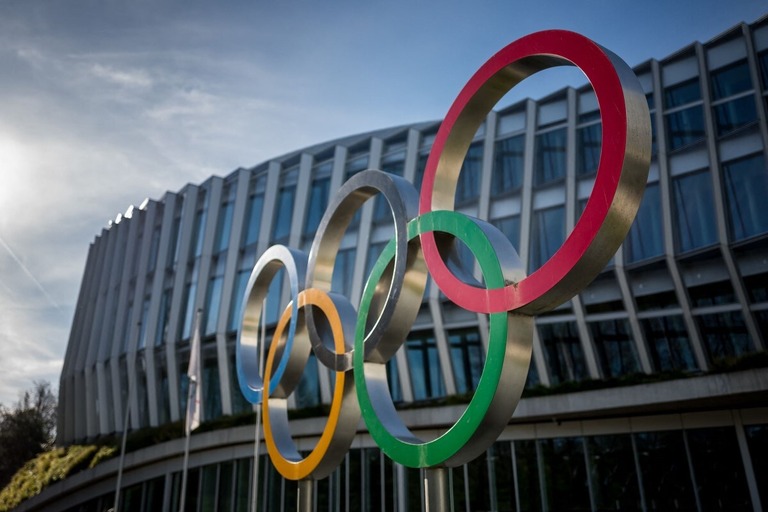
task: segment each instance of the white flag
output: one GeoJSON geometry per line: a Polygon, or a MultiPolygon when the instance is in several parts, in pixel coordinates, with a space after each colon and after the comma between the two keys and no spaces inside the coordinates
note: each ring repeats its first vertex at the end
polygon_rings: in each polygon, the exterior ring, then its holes
{"type": "Polygon", "coordinates": [[[187,401],[186,428],[186,435],[188,435],[200,425],[202,416],[202,374],[200,350],[201,341],[200,332],[200,310],[196,315],[194,332],[191,346],[188,370],[189,383],[187,401]]]}

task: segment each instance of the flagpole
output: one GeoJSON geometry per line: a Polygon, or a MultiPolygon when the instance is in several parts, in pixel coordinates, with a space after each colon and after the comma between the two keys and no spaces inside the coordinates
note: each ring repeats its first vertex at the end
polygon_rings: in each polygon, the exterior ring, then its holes
{"type": "MultiPolygon", "coordinates": [[[[254,474],[253,497],[251,507],[252,512],[256,512],[257,508],[259,477],[259,458],[260,436],[261,416],[262,406],[258,403],[256,414],[254,453],[254,474]]],[[[258,363],[259,375],[263,377],[263,363],[266,334],[266,326],[265,322],[266,316],[266,296],[262,302],[261,327],[261,341],[259,349],[259,358],[258,363]]],[[[268,396],[268,390],[263,387],[262,396],[262,400],[266,400],[268,396]]]]}
{"type": "Polygon", "coordinates": [[[200,337],[200,322],[202,310],[198,309],[196,313],[195,324],[189,359],[188,372],[189,382],[186,407],[185,422],[185,442],[179,512],[185,512],[185,508],[187,481],[191,431],[199,426],[201,410],[200,381],[200,346],[201,342],[200,337]],[[191,404],[194,408],[190,409],[191,404]]]}

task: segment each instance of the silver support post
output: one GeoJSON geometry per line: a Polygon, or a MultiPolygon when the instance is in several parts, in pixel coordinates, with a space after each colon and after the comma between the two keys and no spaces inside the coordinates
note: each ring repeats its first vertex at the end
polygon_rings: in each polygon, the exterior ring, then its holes
{"type": "Polygon", "coordinates": [[[425,512],[443,512],[448,510],[448,489],[447,480],[448,469],[441,467],[429,468],[425,469],[424,484],[424,508],[425,512]]]}
{"type": "Polygon", "coordinates": [[[311,479],[298,480],[297,505],[296,510],[299,512],[311,512],[313,509],[313,499],[314,481],[311,479]]]}

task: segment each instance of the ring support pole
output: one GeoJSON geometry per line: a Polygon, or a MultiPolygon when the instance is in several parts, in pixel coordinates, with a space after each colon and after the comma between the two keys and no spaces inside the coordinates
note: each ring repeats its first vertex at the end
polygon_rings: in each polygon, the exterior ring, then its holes
{"type": "Polygon", "coordinates": [[[298,481],[297,504],[296,510],[299,512],[311,512],[313,509],[313,499],[314,481],[311,479],[303,479],[298,481]]]}
{"type": "Polygon", "coordinates": [[[449,510],[448,485],[448,469],[443,467],[429,468],[425,469],[424,483],[424,512],[443,512],[449,510]]]}

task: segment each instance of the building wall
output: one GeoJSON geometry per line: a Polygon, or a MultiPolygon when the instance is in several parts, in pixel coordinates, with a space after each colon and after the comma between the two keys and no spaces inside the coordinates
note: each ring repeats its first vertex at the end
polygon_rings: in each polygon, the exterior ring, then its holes
{"type": "MultiPolygon", "coordinates": [[[[594,283],[563,306],[536,319],[534,351],[527,387],[554,387],[571,381],[617,379],[630,375],[667,373],[706,374],[748,355],[765,351],[768,340],[768,210],[763,203],[768,184],[768,20],[736,27],[705,44],[694,43],[662,61],[651,60],[635,68],[648,99],[654,136],[650,176],[640,212],[625,243],[594,283]]],[[[348,177],[366,168],[380,168],[418,184],[439,122],[428,122],[357,135],[300,150],[249,169],[240,169],[128,210],[99,234],[90,248],[60,383],[59,441],[68,443],[123,431],[162,424],[182,418],[186,404],[186,372],[194,312],[202,309],[204,419],[251,410],[239,392],[234,369],[234,346],[242,295],[257,256],[275,242],[308,250],[329,197],[348,177]]],[[[600,118],[592,88],[564,89],[538,101],[527,100],[490,113],[467,153],[456,198],[456,209],[490,221],[508,235],[531,273],[552,255],[575,224],[591,191],[601,141],[600,118]]],[[[487,317],[464,311],[444,300],[436,286],[430,285],[410,338],[390,364],[390,385],[394,397],[402,402],[423,401],[470,392],[479,377],[488,337],[487,317]]],[[[357,301],[375,256],[391,236],[391,220],[382,199],[367,202],[342,241],[334,276],[334,288],[357,301]]],[[[291,406],[304,407],[330,401],[329,375],[310,361],[307,392],[292,397],[291,406]]],[[[278,284],[271,291],[272,299],[267,318],[274,321],[287,296],[278,284]]],[[[630,438],[637,457],[637,437],[630,438]]]]}

